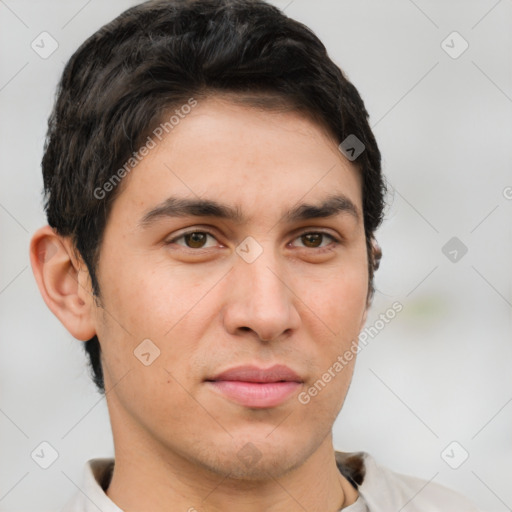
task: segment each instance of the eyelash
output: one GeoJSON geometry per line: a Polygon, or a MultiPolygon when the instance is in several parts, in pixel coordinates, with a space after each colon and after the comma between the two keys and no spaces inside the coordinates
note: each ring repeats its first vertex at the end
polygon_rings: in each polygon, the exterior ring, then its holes
{"type": "MultiPolygon", "coordinates": [[[[166,245],[170,245],[174,243],[178,240],[192,234],[197,233],[201,233],[209,235],[214,238],[217,239],[215,235],[209,231],[205,229],[195,229],[182,233],[178,236],[166,241],[166,245]]],[[[305,231],[297,235],[293,240],[309,234],[319,234],[323,236],[331,239],[331,243],[338,245],[341,243],[335,236],[329,233],[319,230],[315,231],[305,231]]],[[[326,250],[330,250],[331,248],[327,246],[322,247],[316,247],[312,248],[304,247],[299,247],[302,249],[313,249],[318,252],[322,252],[326,250]]],[[[185,248],[195,252],[199,252],[202,250],[207,250],[210,248],[192,248],[185,245],[178,244],[185,248]]]]}

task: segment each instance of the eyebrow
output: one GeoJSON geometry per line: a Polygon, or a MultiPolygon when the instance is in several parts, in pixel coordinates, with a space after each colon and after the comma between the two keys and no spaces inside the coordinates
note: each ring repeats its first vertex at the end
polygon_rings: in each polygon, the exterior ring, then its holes
{"type": "MultiPolygon", "coordinates": [[[[187,217],[191,216],[216,218],[228,220],[241,224],[247,220],[239,208],[217,202],[211,199],[196,199],[169,197],[154,208],[145,213],[138,223],[141,228],[147,228],[156,222],[164,218],[175,217],[187,217]]],[[[331,195],[318,204],[303,203],[296,205],[282,215],[281,222],[293,222],[319,218],[328,218],[344,213],[352,216],[359,222],[360,215],[356,206],[349,198],[343,195],[331,195]]]]}

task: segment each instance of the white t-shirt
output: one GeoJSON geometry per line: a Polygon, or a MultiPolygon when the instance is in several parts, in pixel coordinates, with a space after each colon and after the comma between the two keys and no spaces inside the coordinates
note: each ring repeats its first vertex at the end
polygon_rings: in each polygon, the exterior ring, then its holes
{"type": "MultiPolygon", "coordinates": [[[[335,452],[337,465],[340,471],[358,490],[359,496],[355,503],[341,510],[345,512],[480,512],[477,508],[459,494],[439,484],[400,474],[378,465],[370,455],[364,452],[352,453],[335,452]]],[[[114,465],[114,459],[93,459],[86,463],[82,487],[61,511],[64,512],[124,512],[104,493],[110,482],[114,465]]]]}

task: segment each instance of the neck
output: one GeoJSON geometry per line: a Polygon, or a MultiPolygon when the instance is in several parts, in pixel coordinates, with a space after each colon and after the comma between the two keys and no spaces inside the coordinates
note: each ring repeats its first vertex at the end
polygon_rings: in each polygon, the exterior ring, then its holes
{"type": "Polygon", "coordinates": [[[116,462],[111,482],[107,492],[110,499],[126,512],[149,510],[153,512],[163,512],[171,509],[192,512],[206,511],[211,512],[259,512],[263,510],[270,512],[335,512],[353,503],[357,498],[357,492],[340,473],[336,466],[331,434],[324,439],[317,450],[301,465],[278,478],[271,477],[266,480],[250,481],[231,478],[214,473],[210,469],[194,464],[175,453],[164,452],[152,443],[136,443],[118,438],[116,445],[116,462]]]}

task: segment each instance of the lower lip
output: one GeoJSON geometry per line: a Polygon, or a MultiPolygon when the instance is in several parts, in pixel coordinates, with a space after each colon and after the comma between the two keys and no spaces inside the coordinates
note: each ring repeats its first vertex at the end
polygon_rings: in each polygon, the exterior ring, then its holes
{"type": "Polygon", "coordinates": [[[282,382],[259,383],[240,381],[209,381],[209,384],[218,392],[243,406],[255,408],[268,408],[277,406],[283,403],[301,387],[301,383],[288,381],[282,382]]]}

